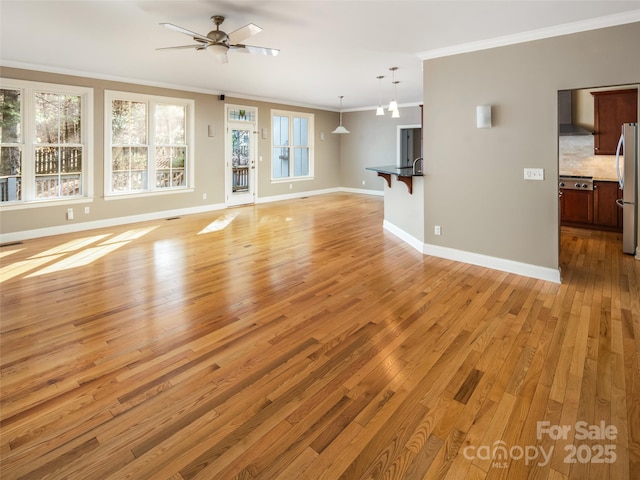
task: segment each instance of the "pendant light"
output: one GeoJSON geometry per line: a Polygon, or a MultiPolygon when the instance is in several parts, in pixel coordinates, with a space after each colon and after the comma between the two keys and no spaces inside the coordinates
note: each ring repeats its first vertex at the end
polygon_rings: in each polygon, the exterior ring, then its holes
{"type": "Polygon", "coordinates": [[[398,107],[396,99],[396,92],[395,85],[400,82],[395,82],[395,71],[399,68],[397,67],[392,67],[388,69],[392,72],[392,83],[394,86],[394,96],[388,107],[388,111],[392,112],[398,110],[398,107]]]}
{"type": "Polygon", "coordinates": [[[379,76],[375,77],[379,80],[379,104],[376,111],[376,115],[379,116],[384,116],[384,109],[381,104],[381,80],[385,77],[383,76],[379,76]]]}
{"type": "Polygon", "coordinates": [[[340,96],[340,122],[339,126],[331,133],[340,134],[346,134],[350,133],[342,124],[342,102],[343,96],[340,96]]]}
{"type": "MultiPolygon", "coordinates": [[[[401,82],[398,81],[394,81],[393,83],[394,85],[394,100],[391,102],[394,104],[395,108],[392,112],[391,118],[398,118],[400,117],[398,108],[397,103],[395,100],[396,96],[395,94],[396,90],[396,85],[401,82]]],[[[389,108],[391,109],[391,104],[389,108]]]]}

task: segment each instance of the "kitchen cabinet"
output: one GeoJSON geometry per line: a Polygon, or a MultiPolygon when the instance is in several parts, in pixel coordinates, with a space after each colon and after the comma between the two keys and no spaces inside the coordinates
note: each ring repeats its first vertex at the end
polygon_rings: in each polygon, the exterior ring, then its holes
{"type": "Polygon", "coordinates": [[[618,187],[618,183],[613,181],[594,181],[592,190],[560,189],[560,219],[562,225],[616,231],[622,231],[622,214],[615,200],[622,197],[622,192],[618,187]]]}
{"type": "Polygon", "coordinates": [[[561,223],[569,225],[572,224],[593,224],[593,191],[582,190],[560,189],[560,201],[561,223]]]}
{"type": "Polygon", "coordinates": [[[617,182],[607,181],[594,181],[594,225],[604,227],[608,227],[618,229],[622,229],[622,209],[616,204],[616,200],[622,197],[622,193],[617,182]]]}
{"type": "Polygon", "coordinates": [[[594,98],[594,155],[615,155],[618,141],[621,133],[621,125],[624,123],[637,122],[638,115],[637,111],[638,93],[637,89],[627,89],[623,90],[615,90],[591,92],[594,98]]]}

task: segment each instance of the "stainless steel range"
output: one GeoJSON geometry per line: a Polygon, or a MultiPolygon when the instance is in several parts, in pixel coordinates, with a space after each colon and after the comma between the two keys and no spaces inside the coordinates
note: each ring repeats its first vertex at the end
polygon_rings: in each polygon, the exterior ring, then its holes
{"type": "Polygon", "coordinates": [[[559,178],[559,187],[563,189],[580,190],[593,190],[593,177],[589,176],[582,176],[564,175],[560,175],[559,178]]]}

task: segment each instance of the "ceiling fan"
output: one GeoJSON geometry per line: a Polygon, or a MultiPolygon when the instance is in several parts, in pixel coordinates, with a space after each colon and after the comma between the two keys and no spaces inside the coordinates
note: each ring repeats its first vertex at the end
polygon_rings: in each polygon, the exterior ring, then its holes
{"type": "Polygon", "coordinates": [[[219,29],[225,18],[224,16],[215,15],[210,18],[215,23],[216,29],[211,31],[205,36],[176,25],[169,23],[159,23],[170,29],[192,37],[196,44],[171,47],[162,47],[155,50],[181,49],[194,48],[197,50],[207,50],[215,55],[221,63],[228,63],[227,52],[232,51],[275,56],[279,53],[278,49],[248,45],[242,43],[247,39],[263,30],[252,22],[228,34],[219,29]]]}

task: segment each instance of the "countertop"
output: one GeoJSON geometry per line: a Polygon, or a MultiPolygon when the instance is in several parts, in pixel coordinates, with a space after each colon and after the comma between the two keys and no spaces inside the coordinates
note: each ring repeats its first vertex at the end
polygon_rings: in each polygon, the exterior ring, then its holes
{"type": "Polygon", "coordinates": [[[591,176],[594,180],[607,181],[617,181],[616,164],[615,155],[598,155],[579,159],[561,160],[559,166],[559,175],[576,175],[591,176]]]}
{"type": "Polygon", "coordinates": [[[375,171],[376,172],[395,175],[404,177],[408,177],[423,176],[423,172],[418,172],[414,173],[412,167],[399,167],[395,165],[387,165],[385,166],[366,167],[367,170],[375,171]]]}

